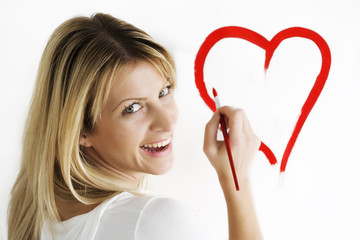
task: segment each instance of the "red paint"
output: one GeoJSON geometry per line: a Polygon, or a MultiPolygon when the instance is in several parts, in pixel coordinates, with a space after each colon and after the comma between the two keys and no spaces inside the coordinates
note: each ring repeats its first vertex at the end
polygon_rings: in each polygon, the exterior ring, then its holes
{"type": "Polygon", "coordinates": [[[213,94],[214,98],[218,97],[218,96],[217,92],[215,88],[211,89],[213,90],[213,94]]]}
{"type": "Polygon", "coordinates": [[[259,150],[263,152],[267,158],[271,165],[273,165],[277,163],[277,160],[275,156],[269,147],[261,141],[261,146],[260,144],[259,150]]]}
{"type": "MultiPolygon", "coordinates": [[[[229,138],[227,131],[227,128],[225,120],[224,115],[221,114],[220,117],[220,124],[227,152],[232,173],[235,185],[237,191],[239,191],[239,186],[236,172],[232,155],[229,138]]],[[[213,89],[213,94],[214,98],[216,98],[218,97],[217,92],[214,87],[213,89]]],[[[219,102],[217,103],[219,104],[219,102]]],[[[221,106],[217,106],[219,107],[221,106]]]]}
{"type": "MultiPolygon", "coordinates": [[[[246,40],[260,47],[265,50],[265,63],[264,67],[266,72],[274,52],[281,42],[286,39],[294,37],[299,37],[308,39],[314,42],[320,50],[322,58],[322,66],[314,84],[305,102],[302,107],[301,112],[291,136],[288,142],[282,158],[280,169],[281,172],[285,171],[288,159],[300,132],[309,114],[317,100],[325,84],[329,73],[331,62],[331,55],[330,50],[326,42],[320,35],[313,31],[305,28],[297,27],[290,28],[283,30],[277,34],[269,41],[261,35],[251,30],[245,28],[234,26],[230,26],[217,29],[209,35],[201,46],[197,54],[195,61],[195,81],[201,97],[212,111],[216,110],[215,104],[213,100],[208,94],[204,80],[203,71],[204,64],[208,53],[215,44],[222,39],[227,38],[238,38],[246,40]]],[[[275,164],[277,161],[272,151],[262,142],[259,150],[265,154],[271,164],[275,164]]]]}

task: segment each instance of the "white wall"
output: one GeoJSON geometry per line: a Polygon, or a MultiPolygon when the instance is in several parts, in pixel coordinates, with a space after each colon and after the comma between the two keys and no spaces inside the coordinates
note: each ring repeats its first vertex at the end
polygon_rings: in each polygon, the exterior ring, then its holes
{"type": "MultiPolygon", "coordinates": [[[[271,168],[263,155],[259,152],[252,170],[253,190],[256,207],[262,230],[266,239],[359,239],[360,192],[360,156],[359,152],[360,114],[360,2],[353,0],[334,1],[329,0],[277,1],[207,1],[136,1],[124,3],[120,1],[59,1],[55,4],[51,1],[2,1],[0,5],[0,107],[1,111],[0,124],[0,238],[5,236],[5,214],[10,190],[18,170],[22,131],[40,57],[47,40],[53,30],[65,20],[76,15],[89,15],[96,12],[106,12],[123,19],[145,30],[174,54],[178,69],[179,88],[176,93],[181,116],[179,120],[175,142],[176,162],[172,171],[164,176],[154,178],[154,191],[174,197],[191,206],[215,232],[219,239],[226,239],[226,207],[215,173],[202,152],[203,127],[212,114],[199,96],[194,83],[194,60],[198,49],[209,33],[222,26],[233,25],[249,28],[270,39],[279,31],[288,27],[299,26],[309,28],[319,33],[329,44],[332,55],[332,64],[328,80],[318,101],[306,122],[290,157],[283,184],[279,184],[279,165],[271,168]]],[[[226,39],[218,43],[209,54],[205,68],[205,78],[209,87],[216,87],[223,103],[243,108],[247,113],[256,132],[273,150],[276,156],[280,159],[304,100],[318,73],[321,62],[319,50],[309,40],[297,39],[286,40],[276,51],[266,77],[263,72],[264,51],[238,39],[226,39]]]]}

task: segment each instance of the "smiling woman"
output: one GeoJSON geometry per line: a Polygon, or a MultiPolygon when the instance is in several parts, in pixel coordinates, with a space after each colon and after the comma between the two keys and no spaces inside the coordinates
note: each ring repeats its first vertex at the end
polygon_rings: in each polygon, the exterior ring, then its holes
{"type": "Polygon", "coordinates": [[[154,153],[146,152],[141,146],[169,140],[173,133],[173,128],[177,115],[177,111],[171,91],[175,84],[175,69],[171,55],[161,46],[153,41],[145,32],[125,22],[104,14],[97,14],[90,18],[79,17],[68,20],[56,29],[45,48],[40,65],[34,94],[24,133],[24,144],[21,170],[12,191],[9,215],[9,239],[36,239],[40,236],[42,223],[65,220],[87,212],[106,200],[124,192],[141,195],[141,185],[145,173],[157,174],[166,172],[172,164],[171,144],[164,150],[154,153]]]}
{"type": "Polygon", "coordinates": [[[139,61],[126,67],[114,75],[114,82],[107,101],[101,112],[101,116],[95,129],[91,134],[83,133],[80,139],[80,143],[83,147],[83,151],[89,156],[93,156],[93,162],[101,168],[106,168],[136,183],[140,182],[145,173],[154,174],[161,174],[165,173],[170,169],[173,159],[171,148],[171,141],[178,113],[174,98],[172,92],[172,85],[166,80],[161,75],[150,63],[142,61],[139,61]]]}
{"type": "MultiPolygon", "coordinates": [[[[207,231],[203,230],[192,211],[173,199],[147,195],[142,190],[142,182],[147,174],[165,174],[173,164],[172,139],[178,113],[173,94],[175,83],[175,69],[173,60],[169,52],[140,29],[106,14],[97,14],[89,18],[77,17],[69,20],[58,27],[52,35],[44,51],[40,65],[35,89],[24,132],[21,169],[13,187],[9,210],[9,223],[8,234],[10,240],[31,239],[69,239],[88,240],[95,239],[150,240],[211,239],[207,231]]],[[[208,124],[205,133],[204,150],[216,170],[228,204],[230,239],[256,239],[261,236],[256,220],[248,186],[247,170],[252,158],[259,146],[259,141],[253,133],[243,111],[225,107],[218,110],[208,124]],[[235,163],[240,174],[241,193],[234,192],[230,172],[225,164],[227,157],[224,144],[215,140],[221,112],[228,123],[235,163]]]]}

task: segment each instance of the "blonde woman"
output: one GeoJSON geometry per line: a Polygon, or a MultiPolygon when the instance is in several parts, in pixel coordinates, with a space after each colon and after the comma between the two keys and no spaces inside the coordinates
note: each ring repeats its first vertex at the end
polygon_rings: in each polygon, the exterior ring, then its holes
{"type": "MultiPolygon", "coordinates": [[[[21,169],[13,188],[9,209],[8,234],[10,240],[31,239],[69,239],[88,240],[92,239],[153,240],[164,240],[211,239],[206,230],[202,229],[190,211],[177,201],[168,198],[145,195],[141,190],[142,182],[147,174],[163,174],[169,170],[173,163],[172,140],[178,113],[173,94],[175,83],[175,71],[173,59],[167,50],[154,41],[143,31],[125,22],[104,14],[97,14],[89,18],[83,17],[73,18],[60,25],[51,36],[43,54],[39,69],[34,93],[24,132],[21,169]]],[[[218,174],[228,207],[229,239],[260,239],[261,235],[256,218],[249,187],[248,168],[259,145],[259,141],[252,131],[243,111],[224,106],[216,112],[205,128],[204,151],[218,174]],[[223,143],[216,140],[220,113],[225,115],[228,123],[231,144],[240,183],[241,191],[235,192],[231,172],[228,168],[226,151],[223,143]]]]}

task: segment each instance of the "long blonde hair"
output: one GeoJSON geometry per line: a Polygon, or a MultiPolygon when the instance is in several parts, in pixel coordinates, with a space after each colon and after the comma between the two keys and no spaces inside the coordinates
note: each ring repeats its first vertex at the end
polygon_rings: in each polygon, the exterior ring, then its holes
{"type": "Polygon", "coordinates": [[[141,30],[125,22],[108,15],[99,13],[89,17],[76,17],[65,22],[56,29],[50,38],[41,59],[30,109],[24,129],[21,169],[12,190],[8,214],[8,238],[12,240],[27,239],[39,239],[42,226],[46,220],[61,220],[56,206],[55,197],[76,200],[86,204],[99,203],[121,192],[126,191],[136,194],[141,194],[141,187],[129,183],[120,177],[116,177],[97,168],[81,149],[79,145],[80,134],[84,132],[91,133],[96,126],[102,108],[107,100],[115,72],[120,71],[125,65],[133,63],[138,60],[144,60],[152,63],[173,85],[175,81],[175,69],[173,60],[169,52],[141,30]]]}

